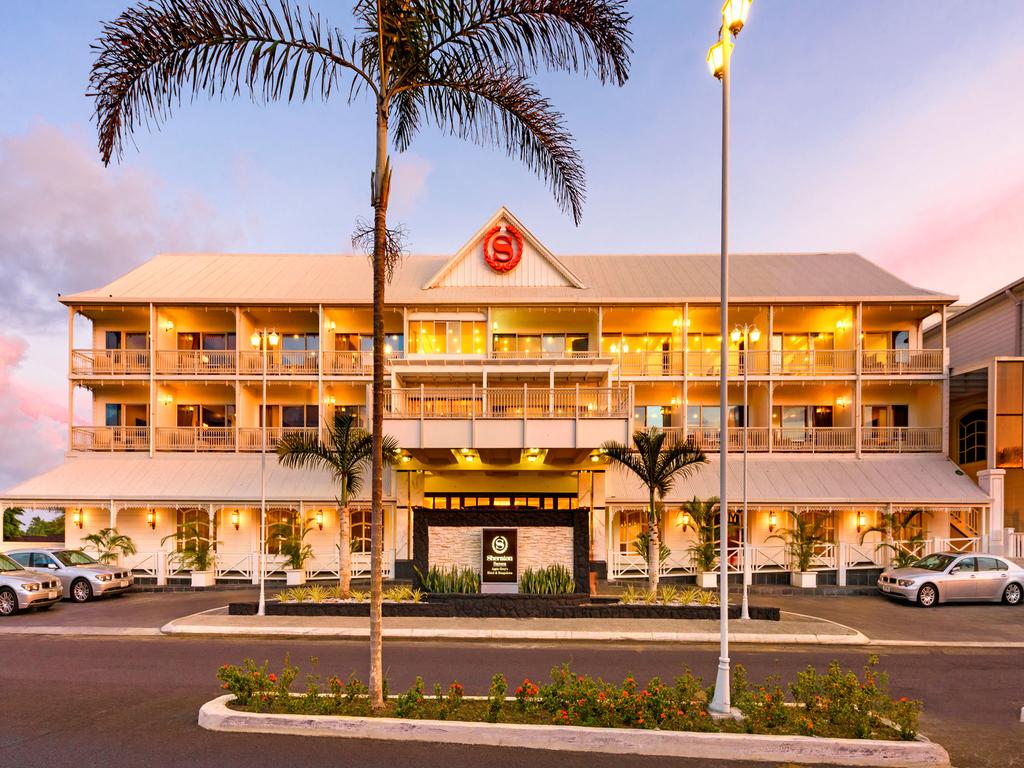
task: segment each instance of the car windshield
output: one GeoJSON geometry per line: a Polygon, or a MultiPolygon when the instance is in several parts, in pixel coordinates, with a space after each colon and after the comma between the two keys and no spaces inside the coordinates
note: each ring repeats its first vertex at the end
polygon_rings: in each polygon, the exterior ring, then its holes
{"type": "Polygon", "coordinates": [[[94,564],[98,562],[83,552],[76,550],[67,550],[65,551],[58,551],[53,553],[56,558],[65,566],[72,566],[94,564]]]}
{"type": "Polygon", "coordinates": [[[954,556],[943,554],[932,554],[921,559],[914,563],[913,567],[939,572],[944,571],[954,559],[954,556]]]}
{"type": "Polygon", "coordinates": [[[15,571],[23,570],[22,566],[12,559],[5,555],[0,554],[0,572],[15,571]]]}

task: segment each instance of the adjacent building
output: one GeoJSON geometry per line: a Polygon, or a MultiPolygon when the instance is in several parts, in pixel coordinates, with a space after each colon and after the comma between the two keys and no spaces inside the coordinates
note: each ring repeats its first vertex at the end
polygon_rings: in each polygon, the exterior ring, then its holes
{"type": "MultiPolygon", "coordinates": [[[[694,535],[680,504],[717,494],[719,425],[726,420],[731,447],[730,568],[742,569],[742,540],[749,541],[755,582],[783,579],[790,568],[776,534],[796,515],[817,515],[827,535],[814,563],[825,583],[868,583],[887,557],[877,534],[861,535],[890,511],[926,509],[900,537],[924,536],[927,549],[976,549],[1002,542],[1001,504],[949,459],[961,429],[952,413],[944,321],[934,346],[924,344],[924,321],[944,313],[955,297],[913,287],[853,253],[735,254],[729,324],[758,328],[749,344],[719,335],[717,255],[555,255],[506,209],[501,209],[454,254],[409,256],[387,290],[385,428],[403,447],[402,461],[386,478],[385,543],[387,577],[410,577],[413,565],[479,565],[483,528],[515,529],[518,536],[518,569],[557,562],[573,568],[578,578],[628,579],[646,575],[635,543],[645,527],[646,489],[607,462],[600,448],[607,440],[628,441],[635,428],[657,427],[708,452],[708,463],[677,485],[665,500],[666,575],[688,577],[695,571],[688,550],[694,535]],[[729,408],[719,408],[720,349],[728,345],[729,408]],[[748,448],[746,529],[741,514],[741,445],[748,448]]],[[[163,254],[103,287],[60,299],[68,307],[70,443],[64,463],[4,493],[4,503],[66,509],[68,542],[110,525],[133,538],[140,552],[126,563],[141,577],[174,578],[174,542],[161,543],[180,526],[195,521],[216,541],[216,576],[222,580],[255,578],[260,522],[260,448],[295,430],[317,432],[340,409],[368,420],[372,344],[369,263],[362,255],[163,254]],[[74,413],[75,388],[91,392],[91,413],[74,413]],[[76,318],[88,318],[91,333],[75,337],[76,318]],[[258,347],[262,334],[272,343],[265,357],[258,347]]],[[[338,573],[336,488],[325,474],[285,469],[269,456],[265,487],[270,523],[312,527],[310,577],[332,578],[338,573]]],[[[353,512],[354,575],[366,575],[369,557],[369,508],[361,499],[353,512]]],[[[271,549],[271,569],[282,565],[271,549]]]]}

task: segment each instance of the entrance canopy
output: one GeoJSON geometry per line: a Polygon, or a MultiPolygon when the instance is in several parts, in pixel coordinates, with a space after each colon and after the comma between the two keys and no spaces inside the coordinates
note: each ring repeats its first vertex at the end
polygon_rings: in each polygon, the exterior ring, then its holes
{"type": "MultiPolygon", "coordinates": [[[[7,503],[46,504],[128,501],[153,503],[212,502],[260,502],[260,458],[259,454],[192,455],[84,454],[67,456],[60,466],[21,483],[0,495],[0,501],[7,503]]],[[[301,501],[332,502],[337,498],[338,487],[329,472],[292,469],[281,466],[273,453],[266,458],[266,497],[269,502],[294,502],[301,501]]]]}
{"type": "MultiPolygon", "coordinates": [[[[987,506],[991,500],[968,476],[959,473],[956,465],[944,456],[932,454],[869,456],[865,457],[817,455],[780,457],[761,454],[748,454],[747,492],[749,503],[789,505],[830,504],[964,505],[987,506]]],[[[718,454],[711,454],[706,465],[695,468],[691,475],[677,481],[666,498],[667,502],[676,503],[697,497],[704,499],[719,495],[720,463],[718,454]]],[[[647,503],[647,489],[632,475],[618,467],[610,466],[606,478],[606,503],[647,503]]],[[[729,505],[742,502],[742,455],[729,454],[729,505]]]]}

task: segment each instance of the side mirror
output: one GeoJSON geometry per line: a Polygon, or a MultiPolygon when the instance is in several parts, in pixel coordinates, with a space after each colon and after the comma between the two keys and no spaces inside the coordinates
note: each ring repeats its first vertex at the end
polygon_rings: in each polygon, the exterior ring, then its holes
{"type": "Polygon", "coordinates": [[[51,562],[52,563],[48,563],[47,568],[52,570],[56,570],[57,569],[57,565],[51,562]]]}
{"type": "Polygon", "coordinates": [[[950,575],[954,575],[960,572],[961,570],[962,569],[958,566],[954,566],[950,571],[950,575]]]}

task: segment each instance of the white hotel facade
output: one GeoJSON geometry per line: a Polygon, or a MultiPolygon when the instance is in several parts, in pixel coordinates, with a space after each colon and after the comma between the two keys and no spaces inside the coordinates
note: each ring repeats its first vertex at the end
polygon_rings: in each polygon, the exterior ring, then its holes
{"type": "MultiPolygon", "coordinates": [[[[680,503],[718,490],[719,364],[718,256],[703,255],[554,255],[504,208],[453,255],[408,257],[388,288],[385,428],[403,447],[403,460],[385,479],[385,548],[388,577],[409,578],[413,563],[479,565],[480,528],[497,524],[520,528],[520,567],[557,561],[614,580],[641,577],[647,568],[632,546],[643,526],[646,492],[634,479],[608,465],[598,449],[605,440],[627,441],[635,428],[655,425],[706,450],[709,463],[678,483],[665,501],[666,576],[693,576],[680,503]]],[[[3,504],[65,509],[68,544],[109,525],[132,537],[139,551],[124,564],[159,582],[180,575],[161,540],[189,519],[211,528],[216,544],[216,577],[223,581],[255,580],[260,520],[260,445],[294,429],[318,431],[338,408],[368,418],[371,346],[370,267],[362,256],[172,254],[159,256],[105,286],[60,299],[68,307],[70,440],[64,463],[1,494],[3,504]],[[263,328],[280,336],[265,368],[249,337],[263,328]],[[74,413],[74,389],[91,392],[91,413],[74,413]],[[91,334],[75,336],[76,316],[89,319],[91,334]],[[263,374],[267,379],[267,424],[261,424],[263,374]]],[[[815,561],[820,583],[869,583],[886,560],[873,533],[863,544],[858,530],[876,523],[884,511],[920,508],[927,549],[1003,549],[1001,470],[984,470],[974,482],[949,459],[949,372],[944,333],[937,350],[923,346],[924,320],[944,313],[955,298],[910,286],[854,253],[734,255],[729,325],[756,324],[761,337],[747,349],[725,338],[730,350],[729,414],[732,570],[742,571],[742,538],[749,538],[754,582],[789,578],[781,543],[770,536],[795,514],[820,516],[829,537],[815,561]],[[742,430],[748,442],[749,530],[740,529],[742,430]],[[743,373],[749,378],[749,404],[743,404],[743,373]]],[[[310,578],[337,576],[337,489],[327,474],[282,468],[272,454],[267,461],[266,494],[270,523],[312,524],[310,578]]],[[[364,499],[353,506],[354,576],[366,575],[369,561],[369,509],[364,499]]]]}

